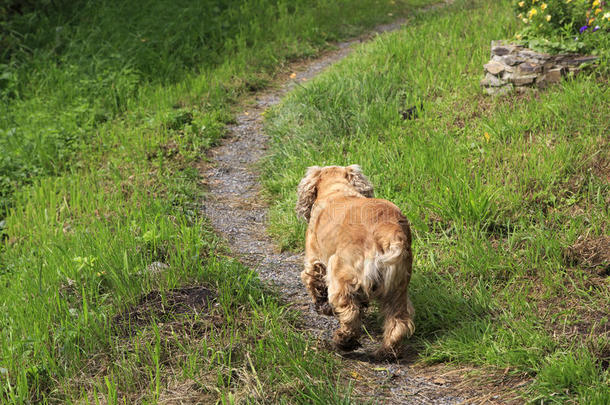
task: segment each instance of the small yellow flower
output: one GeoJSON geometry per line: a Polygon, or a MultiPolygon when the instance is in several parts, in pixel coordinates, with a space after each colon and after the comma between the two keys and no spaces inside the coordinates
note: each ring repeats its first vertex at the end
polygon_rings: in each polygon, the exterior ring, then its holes
{"type": "Polygon", "coordinates": [[[518,3],[519,7],[524,7],[525,3],[526,2],[522,1],[518,3]]]}
{"type": "Polygon", "coordinates": [[[515,38],[519,40],[522,39],[522,35],[518,34],[515,34],[515,38]]]}
{"type": "Polygon", "coordinates": [[[542,3],[540,7],[541,7],[541,10],[545,10],[547,8],[547,4],[546,3],[542,3]]]}
{"type": "Polygon", "coordinates": [[[596,20],[595,19],[594,17],[591,17],[588,22],[588,23],[590,26],[592,22],[596,20]]]}
{"type": "Polygon", "coordinates": [[[551,19],[551,15],[546,15],[546,20],[548,23],[551,19]]]}
{"type": "Polygon", "coordinates": [[[489,143],[490,138],[490,134],[487,132],[484,133],[484,137],[487,143],[488,141],[489,143]]]}
{"type": "Polygon", "coordinates": [[[603,10],[601,8],[597,8],[595,11],[595,13],[596,15],[602,12],[603,10]]]}
{"type": "Polygon", "coordinates": [[[522,19],[523,23],[528,24],[529,22],[530,21],[526,18],[524,18],[522,19]]]}
{"type": "Polygon", "coordinates": [[[592,8],[596,7],[600,5],[600,0],[595,0],[592,4],[592,8]]]}
{"type": "Polygon", "coordinates": [[[566,4],[571,2],[573,0],[566,0],[566,4]]]}
{"type": "Polygon", "coordinates": [[[603,18],[610,20],[610,12],[609,12],[605,14],[604,14],[603,18]]]}
{"type": "Polygon", "coordinates": [[[516,16],[520,19],[523,18],[523,14],[521,13],[520,13],[516,16]]]}
{"type": "Polygon", "coordinates": [[[532,17],[538,13],[538,12],[536,8],[532,8],[528,13],[528,17],[531,19],[532,17]]]}

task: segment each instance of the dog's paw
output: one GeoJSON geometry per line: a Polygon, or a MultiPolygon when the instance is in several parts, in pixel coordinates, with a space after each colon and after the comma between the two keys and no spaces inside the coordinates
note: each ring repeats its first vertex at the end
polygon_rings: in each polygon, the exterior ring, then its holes
{"type": "Polygon", "coordinates": [[[374,354],[374,358],[378,361],[393,361],[397,360],[399,356],[399,352],[398,352],[392,348],[385,347],[381,347],[375,351],[374,354]]]}
{"type": "Polygon", "coordinates": [[[351,334],[347,334],[338,330],[333,337],[333,341],[338,349],[344,351],[352,351],[362,346],[361,345],[356,337],[351,334]]]}
{"type": "Polygon", "coordinates": [[[360,343],[356,338],[345,341],[337,342],[335,340],[335,344],[338,349],[343,351],[348,352],[355,350],[361,347],[360,343]]]}
{"type": "Polygon", "coordinates": [[[328,316],[332,316],[334,313],[332,307],[328,301],[325,302],[315,303],[315,309],[318,314],[320,314],[328,316]]]}

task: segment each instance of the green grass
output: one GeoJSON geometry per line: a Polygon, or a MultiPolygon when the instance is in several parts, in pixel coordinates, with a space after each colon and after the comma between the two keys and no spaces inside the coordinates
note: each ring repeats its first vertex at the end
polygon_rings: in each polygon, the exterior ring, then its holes
{"type": "Polygon", "coordinates": [[[495,367],[535,378],[523,395],[534,402],[606,403],[610,401],[608,361],[609,342],[607,309],[610,298],[606,263],[588,263],[584,258],[567,260],[569,248],[581,237],[592,243],[602,241],[610,226],[608,170],[610,101],[606,76],[583,75],[536,94],[492,98],[483,96],[478,84],[484,63],[488,62],[490,40],[510,37],[515,28],[509,1],[457,0],[452,7],[417,16],[406,28],[359,47],[353,55],[287,97],[283,104],[267,113],[266,131],[273,137],[271,154],[263,166],[266,188],[273,202],[271,232],[284,249],[303,249],[305,225],[294,217],[295,187],[309,165],[360,164],[375,186],[376,196],[396,202],[410,220],[414,233],[415,270],[411,289],[417,313],[417,330],[411,344],[423,361],[460,363],[495,367]],[[423,102],[423,108],[415,120],[403,120],[400,112],[423,102]]]}
{"type": "Polygon", "coordinates": [[[130,2],[111,0],[100,2],[82,0],[54,2],[14,15],[0,24],[3,33],[0,65],[0,147],[4,152],[0,158],[0,216],[12,202],[12,195],[16,189],[40,176],[57,175],[73,168],[80,156],[89,152],[92,145],[101,141],[94,135],[107,132],[106,124],[136,110],[141,116],[136,120],[163,123],[161,116],[170,114],[173,106],[208,114],[223,112],[243,94],[263,87],[287,61],[314,55],[330,41],[361,32],[364,28],[408,12],[406,5],[426,4],[430,0],[380,1],[366,0],[329,2],[253,0],[245,1],[216,1],[212,0],[168,2],[157,0],[130,2]]]}
{"type": "Polygon", "coordinates": [[[328,41],[355,34],[376,23],[393,19],[428,1],[254,1],[138,2],[103,1],[51,2],[1,21],[3,30],[0,81],[0,209],[2,246],[0,252],[0,403],[65,402],[155,403],[178,395],[207,402],[343,403],[349,400],[349,386],[341,381],[341,371],[331,355],[318,351],[294,325],[295,315],[280,305],[272,293],[266,292],[254,273],[233,261],[200,214],[201,188],[198,168],[206,150],[220,139],[237,103],[250,93],[267,85],[289,61],[311,56],[328,47],[328,41]],[[175,288],[185,285],[205,285],[218,295],[208,309],[167,318],[152,311],[152,318],[140,324],[120,325],[121,316],[134,308],[150,291],[158,291],[167,302],[175,288]],[[147,270],[154,261],[170,266],[157,276],[147,270]]]}

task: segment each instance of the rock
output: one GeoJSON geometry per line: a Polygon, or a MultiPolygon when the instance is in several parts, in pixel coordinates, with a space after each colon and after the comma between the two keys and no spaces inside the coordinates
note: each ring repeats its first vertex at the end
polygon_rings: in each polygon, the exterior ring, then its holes
{"type": "Polygon", "coordinates": [[[581,56],[583,57],[578,57],[570,59],[571,60],[566,60],[565,63],[569,65],[581,65],[579,64],[594,62],[598,60],[598,56],[581,56]]]}
{"type": "Polygon", "coordinates": [[[497,46],[492,48],[492,55],[503,56],[509,54],[511,51],[511,49],[505,46],[497,46]]]}
{"type": "MultiPolygon", "coordinates": [[[[536,80],[535,84],[539,89],[543,89],[547,87],[548,87],[549,83],[547,81],[545,76],[539,76],[536,80]]],[[[521,86],[520,89],[531,89],[531,87],[521,86]]]]}
{"type": "Polygon", "coordinates": [[[513,86],[510,84],[500,87],[488,87],[484,88],[485,93],[489,95],[499,96],[507,94],[513,91],[513,86]]]}
{"type": "Polygon", "coordinates": [[[525,63],[520,64],[518,68],[519,72],[524,73],[537,73],[542,71],[542,67],[541,65],[529,62],[525,62],[525,63]]]}
{"type": "Polygon", "coordinates": [[[523,63],[523,60],[517,58],[509,54],[510,55],[501,56],[493,55],[491,59],[491,61],[499,62],[503,64],[506,67],[510,67],[523,63]]]}
{"type": "Polygon", "coordinates": [[[515,75],[514,72],[513,72],[506,71],[501,74],[501,79],[507,83],[511,81],[511,80],[514,76],[515,75]]]}
{"type": "Polygon", "coordinates": [[[536,59],[540,61],[545,61],[551,58],[551,55],[539,53],[532,50],[526,49],[516,52],[516,56],[523,59],[536,59]]]}
{"type": "Polygon", "coordinates": [[[534,83],[538,75],[534,74],[530,74],[532,75],[526,75],[516,76],[511,79],[511,83],[512,83],[516,86],[520,86],[534,83]]]}
{"type": "Polygon", "coordinates": [[[522,86],[518,86],[514,88],[514,90],[516,93],[523,94],[527,93],[532,92],[532,88],[530,87],[522,86]]]}
{"type": "Polygon", "coordinates": [[[553,62],[554,64],[554,60],[552,56],[550,55],[542,54],[538,54],[536,57],[531,59],[531,62],[542,65],[548,62],[553,62]]]}
{"type": "Polygon", "coordinates": [[[502,58],[503,63],[504,63],[509,66],[514,66],[523,63],[523,60],[522,60],[510,55],[507,55],[502,58]]]}
{"type": "Polygon", "coordinates": [[[493,75],[497,75],[505,70],[505,68],[503,64],[495,61],[492,61],[484,65],[485,70],[493,75]]]}
{"type": "Polygon", "coordinates": [[[489,73],[488,72],[483,80],[481,80],[480,85],[484,87],[500,87],[505,85],[506,83],[497,77],[489,73]]]}
{"type": "Polygon", "coordinates": [[[558,83],[562,80],[561,79],[564,74],[565,69],[561,68],[556,68],[549,70],[544,76],[545,81],[549,83],[558,83]]]}

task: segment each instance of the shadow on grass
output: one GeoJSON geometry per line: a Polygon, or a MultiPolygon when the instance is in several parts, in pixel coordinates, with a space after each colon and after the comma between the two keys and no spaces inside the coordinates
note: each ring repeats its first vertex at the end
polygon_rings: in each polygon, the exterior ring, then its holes
{"type": "MultiPolygon", "coordinates": [[[[458,288],[449,276],[430,273],[414,275],[410,288],[412,300],[416,310],[415,322],[416,326],[415,334],[410,338],[405,340],[397,358],[390,361],[405,365],[414,363],[421,359],[426,346],[430,346],[448,334],[457,333],[467,324],[485,323],[491,317],[491,309],[488,304],[491,298],[486,288],[480,284],[475,286],[466,295],[463,289],[458,288]]],[[[389,359],[379,359],[374,356],[374,351],[379,345],[382,339],[383,331],[383,317],[374,304],[365,314],[363,321],[364,328],[362,340],[364,346],[362,350],[340,353],[344,358],[367,362],[374,364],[386,363],[389,359]]],[[[474,329],[482,338],[485,332],[485,328],[467,328],[469,332],[468,336],[469,340],[478,338],[472,335],[474,329]]]]}

